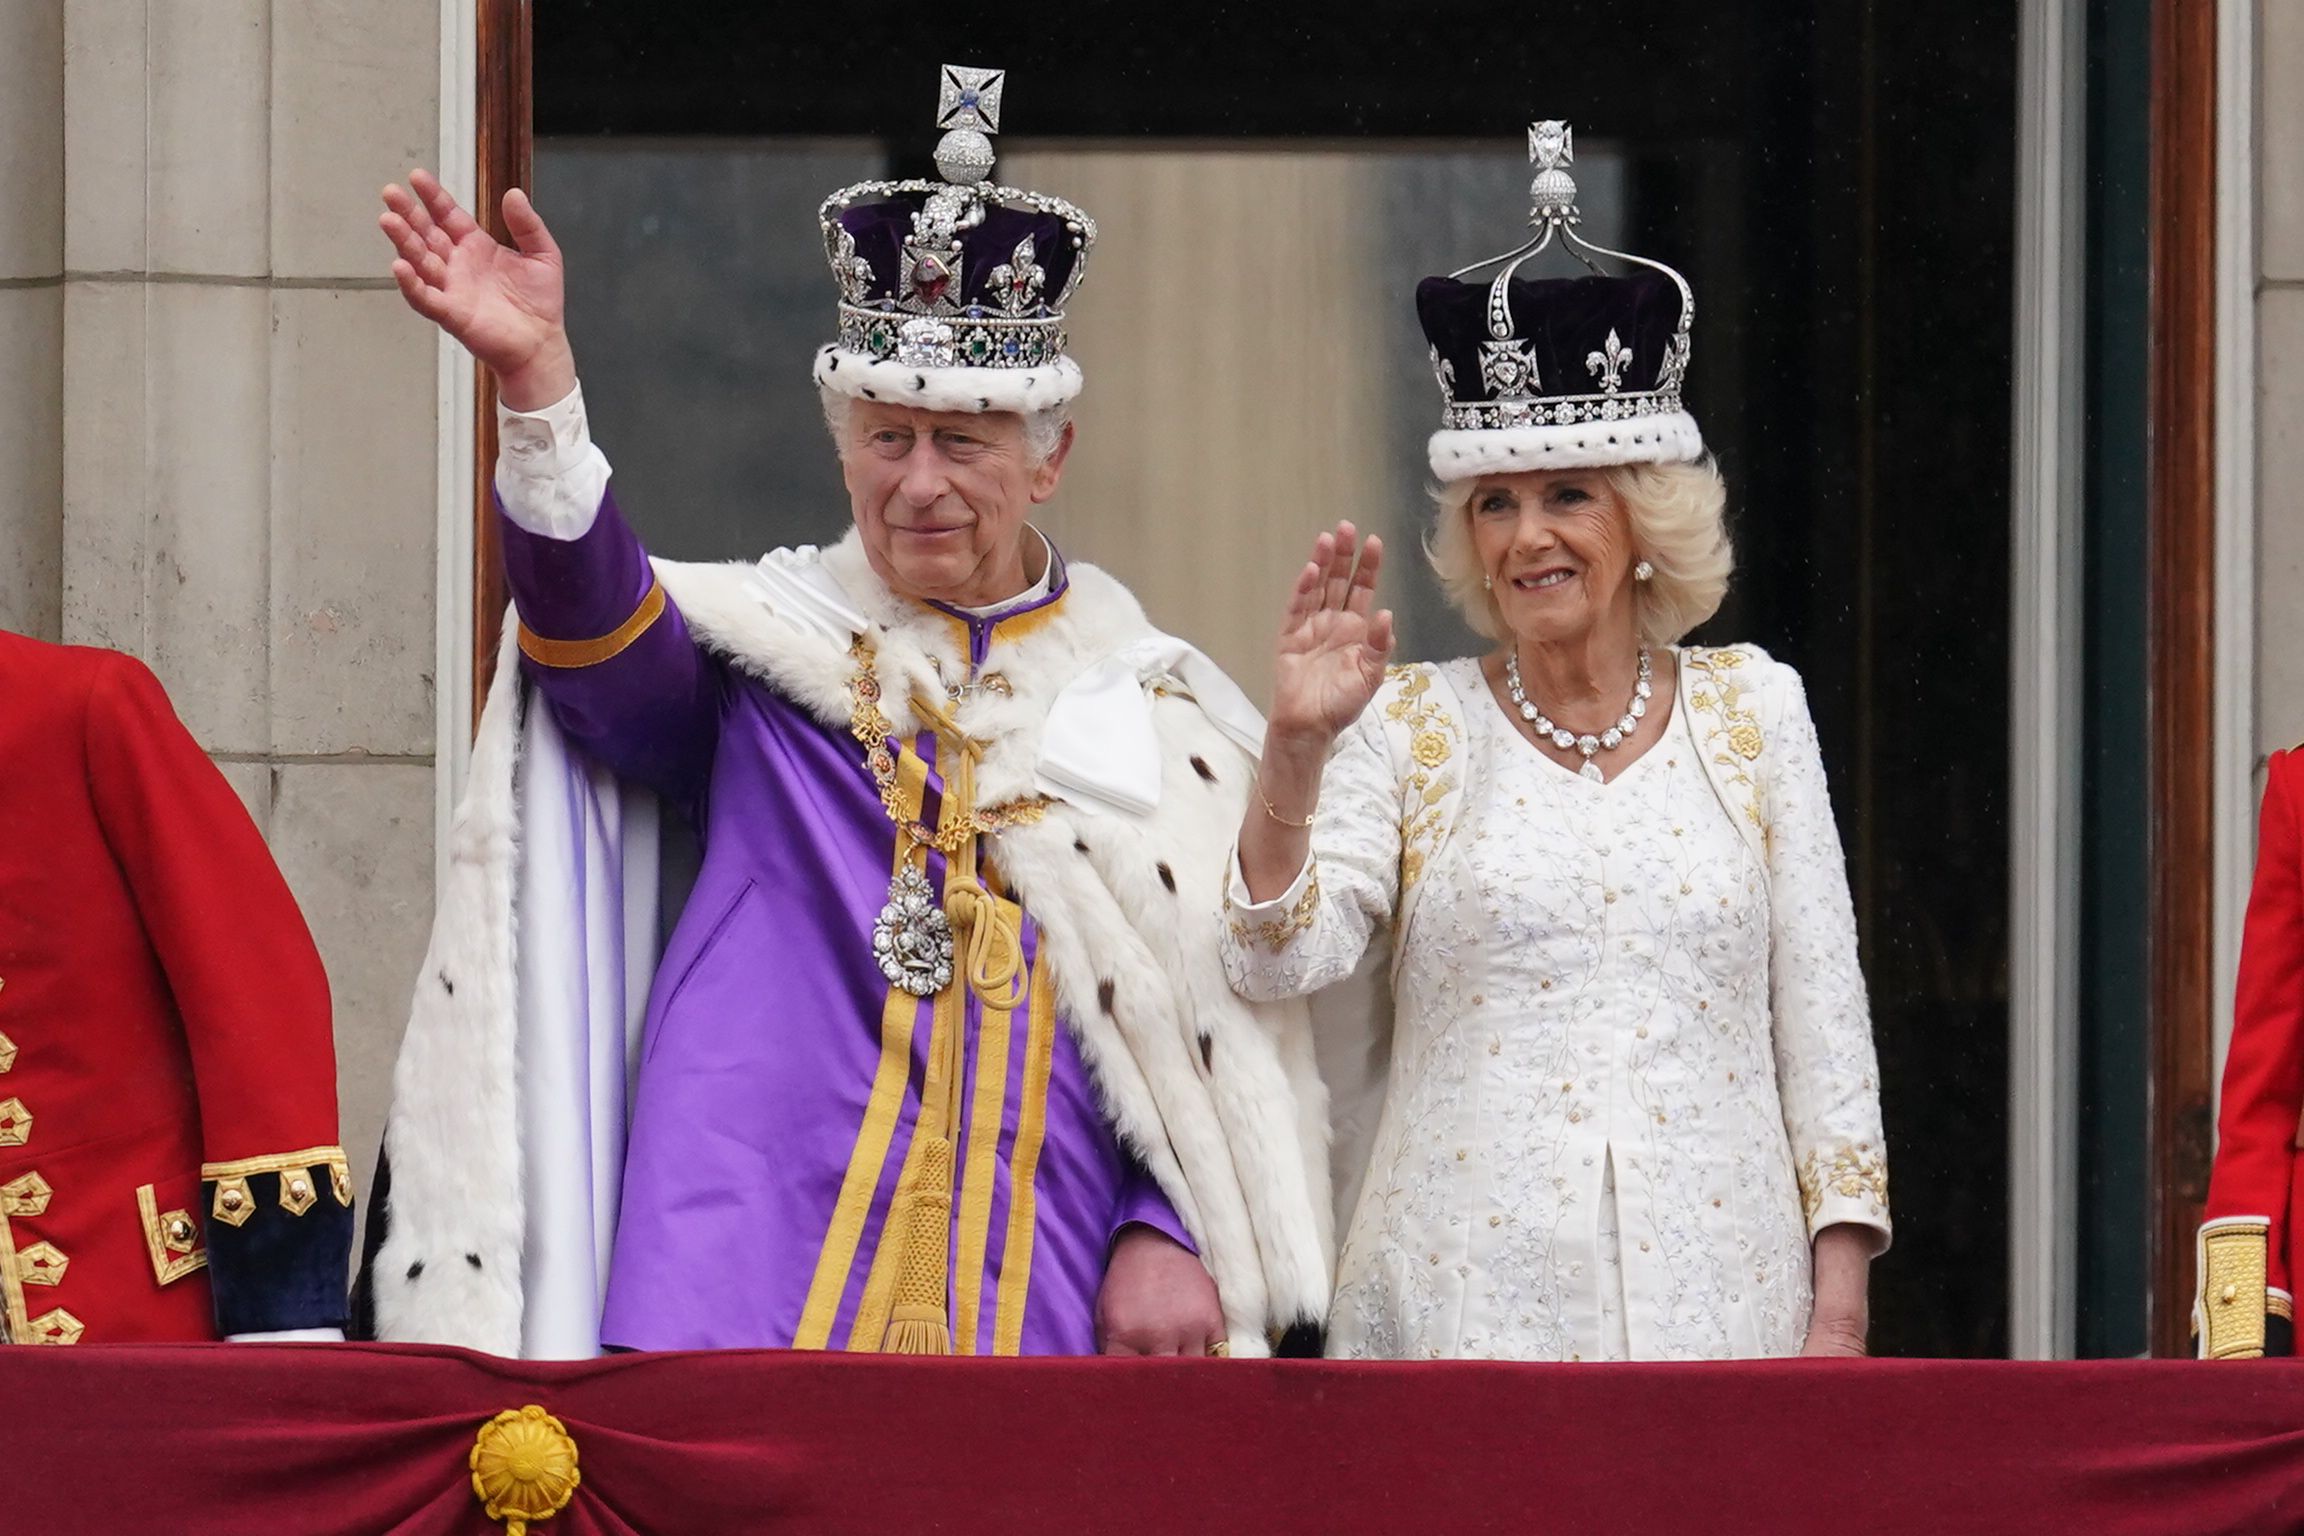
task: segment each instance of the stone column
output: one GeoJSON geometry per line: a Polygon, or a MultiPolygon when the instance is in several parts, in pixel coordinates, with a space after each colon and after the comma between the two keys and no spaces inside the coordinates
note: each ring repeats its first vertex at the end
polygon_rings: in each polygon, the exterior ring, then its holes
{"type": "Polygon", "coordinates": [[[146,659],[263,826],[319,940],[334,989],[345,1140],[364,1188],[389,1088],[389,1071],[432,910],[437,387],[433,336],[398,301],[374,221],[379,186],[437,152],[439,0],[61,0],[62,196],[61,636],[68,641],[117,647],[146,659]]]}
{"type": "Polygon", "coordinates": [[[2257,745],[2261,755],[2304,741],[2304,7],[2287,0],[2264,0],[2257,17],[2260,78],[2257,108],[2259,256],[2256,308],[2258,330],[2256,703],[2257,745]]]}
{"type": "Polygon", "coordinates": [[[0,91],[0,627],[52,640],[60,630],[64,196],[64,0],[14,0],[0,10],[0,60],[8,61],[7,88],[0,91]]]}

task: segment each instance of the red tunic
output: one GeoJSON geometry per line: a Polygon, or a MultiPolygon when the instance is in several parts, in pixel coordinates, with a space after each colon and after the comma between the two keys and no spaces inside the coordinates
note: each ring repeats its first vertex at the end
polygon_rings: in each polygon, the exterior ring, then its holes
{"type": "Polygon", "coordinates": [[[2237,985],[2234,1027],[2222,1087],[2218,1144],[2198,1252],[2200,1285],[2194,1313],[2202,1354],[2215,1358],[2293,1352],[2292,1278],[2304,1256],[2294,1248],[2304,1223],[2304,1181],[2296,1177],[2300,1123],[2304,1125],[2304,748],[2272,756],[2260,817],[2256,868],[2245,924],[2237,985]]]}
{"type": "Polygon", "coordinates": [[[0,631],[0,1313],[6,1336],[18,1343],[161,1341],[341,1324],[352,1198],[338,1135],[330,1003],[325,972],[293,898],[236,795],[175,716],[157,681],[141,663],[113,652],[46,644],[0,631]]]}

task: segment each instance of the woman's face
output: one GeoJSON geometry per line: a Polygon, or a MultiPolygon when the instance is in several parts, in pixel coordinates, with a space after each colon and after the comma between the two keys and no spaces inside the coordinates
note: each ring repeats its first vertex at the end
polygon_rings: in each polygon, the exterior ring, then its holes
{"type": "Polygon", "coordinates": [[[1472,539],[1502,621],[1514,638],[1534,644],[1572,644],[1586,639],[1601,624],[1634,625],[1629,583],[1635,555],[1628,510],[1601,469],[1569,469],[1486,476],[1475,482],[1468,510],[1472,539]]]}

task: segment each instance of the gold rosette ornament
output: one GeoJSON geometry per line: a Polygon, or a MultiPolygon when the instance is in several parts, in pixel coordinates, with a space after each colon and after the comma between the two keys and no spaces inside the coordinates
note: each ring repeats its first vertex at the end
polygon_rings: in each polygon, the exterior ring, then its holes
{"type": "Polygon", "coordinates": [[[529,1524],[550,1519],[569,1504],[580,1481],[577,1445],[560,1420],[534,1404],[501,1413],[480,1429],[470,1459],[473,1489],[489,1519],[505,1523],[508,1536],[525,1536],[529,1524]]]}

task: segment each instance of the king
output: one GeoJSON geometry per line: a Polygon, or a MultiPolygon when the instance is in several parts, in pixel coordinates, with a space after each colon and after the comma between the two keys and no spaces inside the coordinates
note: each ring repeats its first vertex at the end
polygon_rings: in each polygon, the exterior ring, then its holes
{"type": "Polygon", "coordinates": [[[523,193],[505,197],[503,246],[422,171],[383,193],[395,278],[408,303],[495,372],[503,405],[495,490],[517,623],[482,721],[439,913],[404,1045],[356,1306],[370,1332],[537,1356],[737,1345],[951,1354],[1317,1352],[1331,1269],[1323,1102],[1302,1010],[1240,1002],[1223,980],[1213,926],[1230,836],[1252,791],[1261,720],[1219,668],[1155,628],[1113,576],[1067,560],[1027,519],[1055,493],[1075,439],[1064,315],[1097,231],[1077,207],[990,181],[1003,75],[952,66],[941,73],[939,180],[872,181],[832,194],[818,216],[838,294],[837,335],[813,365],[854,521],[841,543],[722,566],[651,561],[614,502],[609,464],[590,437],[563,315],[561,253],[523,193]],[[648,935],[650,803],[695,826],[703,862],[658,964],[648,935]]]}

